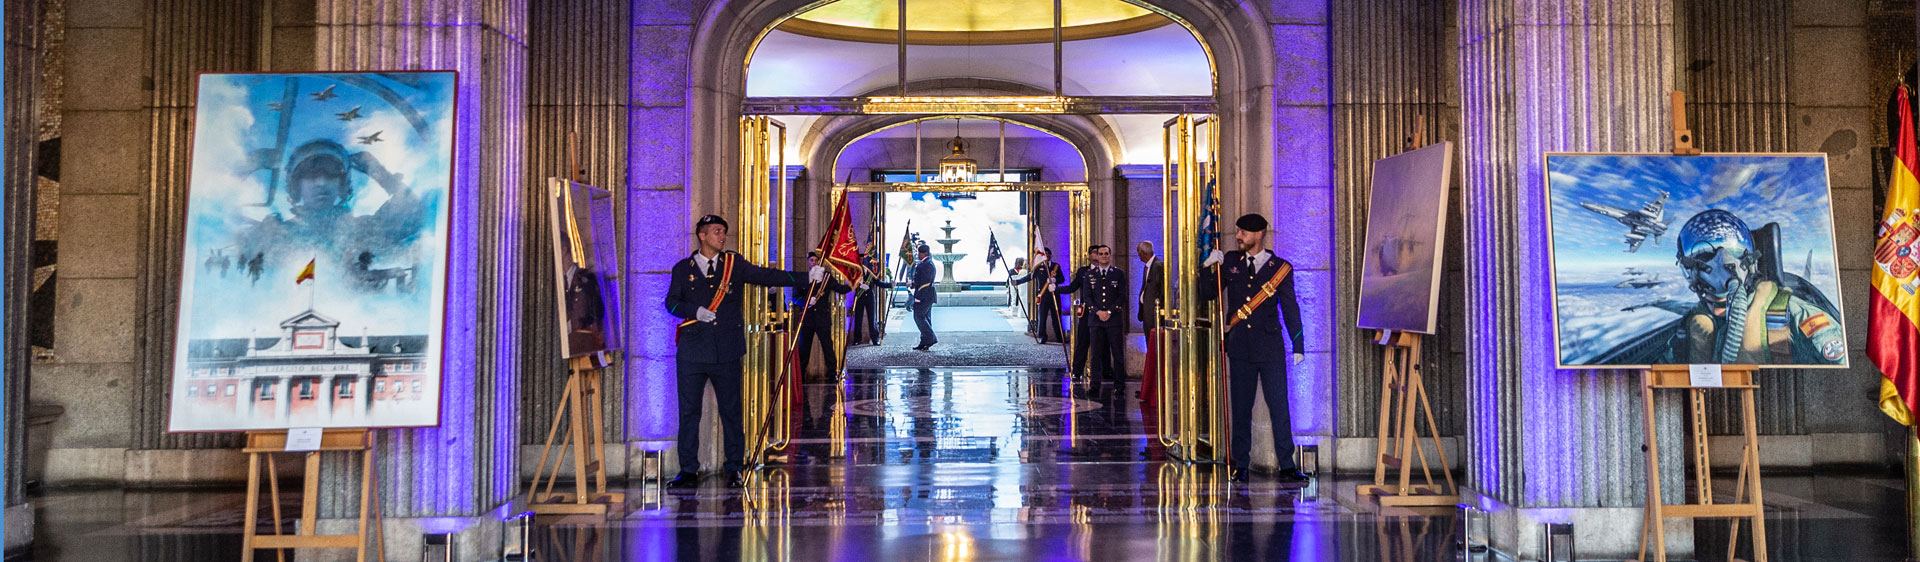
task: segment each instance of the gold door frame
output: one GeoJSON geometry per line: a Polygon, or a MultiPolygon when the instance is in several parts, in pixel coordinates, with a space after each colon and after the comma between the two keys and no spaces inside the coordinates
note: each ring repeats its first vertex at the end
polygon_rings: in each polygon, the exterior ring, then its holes
{"type": "MultiPolygon", "coordinates": [[[[789,374],[785,353],[789,337],[787,323],[790,313],[782,288],[749,286],[743,291],[743,313],[747,339],[742,371],[742,428],[749,439],[747,465],[756,467],[764,462],[768,450],[784,449],[790,439],[791,395],[798,390],[780,383],[789,374]]],[[[790,219],[789,193],[791,188],[785,169],[784,149],[787,127],[779,121],[763,116],[742,117],[740,129],[741,186],[736,234],[739,252],[750,262],[786,270],[785,231],[790,219]]]]}
{"type": "Polygon", "coordinates": [[[1160,314],[1163,328],[1157,335],[1159,376],[1158,439],[1177,456],[1188,461],[1224,462],[1229,459],[1230,426],[1227,419],[1224,359],[1211,305],[1200,298],[1199,283],[1212,280],[1202,278],[1201,255],[1198,247],[1206,184],[1217,172],[1217,118],[1210,115],[1182,115],[1163,123],[1162,233],[1176,240],[1164,252],[1165,267],[1174,275],[1163,286],[1160,314]]]}

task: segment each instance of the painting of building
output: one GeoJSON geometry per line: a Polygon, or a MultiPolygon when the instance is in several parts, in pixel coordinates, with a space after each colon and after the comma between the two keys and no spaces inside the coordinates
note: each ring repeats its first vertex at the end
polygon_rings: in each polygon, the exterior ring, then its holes
{"type": "Polygon", "coordinates": [[[437,425],[455,101],[453,72],[392,72],[388,73],[277,73],[200,75],[187,202],[169,430],[175,431],[226,431],[308,427],[408,427],[437,425]]]}

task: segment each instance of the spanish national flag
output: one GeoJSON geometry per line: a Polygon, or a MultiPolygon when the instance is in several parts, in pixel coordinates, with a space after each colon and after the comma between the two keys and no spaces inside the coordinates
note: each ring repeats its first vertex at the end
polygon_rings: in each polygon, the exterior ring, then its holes
{"type": "Polygon", "coordinates": [[[296,285],[315,279],[315,260],[310,260],[298,274],[296,277],[296,285]]]}
{"type": "Polygon", "coordinates": [[[1907,89],[1904,84],[1898,87],[1893,101],[1897,118],[1893,162],[1882,219],[1876,239],[1875,257],[1876,267],[1871,273],[1869,357],[1884,376],[1878,401],[1880,409],[1899,423],[1914,426],[1913,414],[1920,406],[1920,343],[1920,296],[1915,295],[1920,284],[1920,223],[1915,216],[1920,210],[1920,179],[1916,179],[1916,166],[1920,166],[1920,150],[1916,146],[1914,123],[1907,89]]]}

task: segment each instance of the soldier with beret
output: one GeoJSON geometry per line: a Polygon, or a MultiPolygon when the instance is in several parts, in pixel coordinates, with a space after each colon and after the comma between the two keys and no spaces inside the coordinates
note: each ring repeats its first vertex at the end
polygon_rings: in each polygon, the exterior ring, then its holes
{"type": "Polygon", "coordinates": [[[1257,385],[1264,396],[1270,414],[1279,481],[1304,482],[1306,477],[1300,474],[1292,455],[1294,444],[1291,429],[1286,375],[1290,348],[1292,365],[1303,361],[1304,338],[1291,265],[1266,248],[1267,219],[1258,214],[1247,214],[1235,221],[1237,250],[1224,253],[1214,249],[1201,265],[1212,268],[1216,279],[1200,282],[1202,300],[1215,300],[1224,288],[1225,333],[1231,404],[1231,431],[1230,452],[1235,481],[1245,481],[1251,454],[1251,418],[1257,385]]]}
{"type": "MultiPolygon", "coordinates": [[[[742,357],[747,349],[742,298],[747,285],[778,287],[804,287],[810,274],[759,267],[737,253],[725,250],[729,224],[717,215],[707,215],[698,220],[695,228],[699,249],[672,267],[670,288],[663,302],[670,313],[683,320],[676,333],[676,370],[679,413],[678,453],[681,471],[668,485],[675,487],[692,487],[700,480],[697,455],[705,388],[711,383],[717,400],[725,459],[723,467],[730,487],[741,487],[745,447],[741,416],[742,357]]],[[[824,274],[824,269],[816,265],[811,273],[824,274]]]]}

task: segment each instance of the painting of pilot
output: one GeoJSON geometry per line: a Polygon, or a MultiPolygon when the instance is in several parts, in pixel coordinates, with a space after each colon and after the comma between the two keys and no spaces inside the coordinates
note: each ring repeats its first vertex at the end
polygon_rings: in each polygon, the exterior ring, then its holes
{"type": "Polygon", "coordinates": [[[1611,154],[1548,154],[1547,159],[1555,325],[1559,367],[1567,368],[1597,366],[1631,368],[1665,364],[1755,364],[1767,367],[1846,367],[1849,349],[1843,320],[1826,158],[1820,154],[1713,154],[1697,156],[1611,154]]]}
{"type": "Polygon", "coordinates": [[[412,427],[437,425],[456,114],[455,72],[313,73],[199,74],[184,223],[170,421],[171,431],[271,430],[293,427],[412,427]]]}

